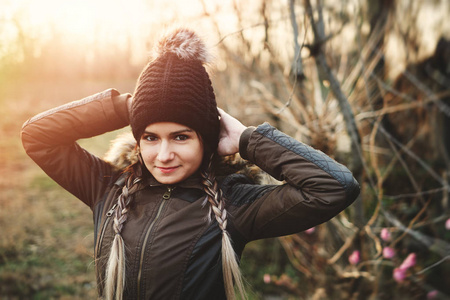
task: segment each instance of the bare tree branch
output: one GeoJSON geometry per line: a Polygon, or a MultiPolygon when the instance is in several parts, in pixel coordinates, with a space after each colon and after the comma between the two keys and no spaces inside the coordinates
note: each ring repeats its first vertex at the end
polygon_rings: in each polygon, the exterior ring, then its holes
{"type": "Polygon", "coordinates": [[[290,17],[293,30],[294,52],[294,59],[292,67],[292,72],[297,80],[297,78],[303,79],[304,75],[303,70],[303,65],[301,55],[301,49],[300,45],[298,41],[299,32],[298,31],[298,25],[296,20],[295,7],[295,0],[289,0],[290,17]]]}
{"type": "Polygon", "coordinates": [[[360,169],[362,152],[361,145],[361,139],[356,124],[354,115],[350,105],[346,97],[341,88],[340,84],[337,80],[326,60],[322,45],[325,39],[325,35],[323,29],[323,21],[320,17],[322,8],[318,4],[319,16],[318,22],[314,19],[312,6],[311,5],[310,0],[305,0],[306,10],[310,20],[314,34],[314,43],[316,46],[317,52],[313,54],[318,66],[323,72],[326,75],[333,93],[337,99],[346,124],[346,127],[352,142],[352,148],[360,155],[354,162],[354,166],[358,170],[360,169]]]}

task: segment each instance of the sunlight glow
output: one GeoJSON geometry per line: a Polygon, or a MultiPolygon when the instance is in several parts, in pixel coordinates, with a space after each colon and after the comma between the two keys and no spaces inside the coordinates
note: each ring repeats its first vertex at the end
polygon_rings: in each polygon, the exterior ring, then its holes
{"type": "MultiPolygon", "coordinates": [[[[188,4],[183,0],[148,1],[144,0],[14,0],[0,0],[0,20],[5,21],[0,29],[0,38],[4,41],[16,41],[23,38],[33,43],[35,56],[39,56],[42,50],[37,46],[57,40],[68,47],[84,49],[88,58],[90,49],[107,49],[111,46],[118,47],[132,47],[132,51],[143,51],[136,56],[144,55],[149,49],[148,42],[168,27],[175,25],[187,25],[208,35],[207,30],[213,30],[211,25],[205,25],[204,9],[201,0],[190,1],[188,4]]],[[[232,12],[229,3],[218,0],[204,1],[207,11],[214,14],[226,27],[234,23],[229,21],[229,16],[232,12]]],[[[11,53],[11,49],[5,50],[0,48],[0,55],[7,50],[11,53]]],[[[19,54],[15,57],[20,59],[19,54]]]]}
{"type": "Polygon", "coordinates": [[[53,0],[42,0],[38,1],[28,0],[15,0],[10,2],[9,18],[16,19],[21,19],[26,18],[28,25],[32,28],[38,27],[57,32],[61,32],[75,37],[92,38],[97,34],[99,30],[107,29],[112,35],[120,34],[124,31],[130,31],[142,26],[145,20],[144,15],[146,10],[142,1],[130,0],[125,1],[113,0],[67,0],[63,1],[53,0]]]}
{"type": "MultiPolygon", "coordinates": [[[[131,37],[147,36],[154,28],[157,30],[162,27],[167,27],[174,23],[187,23],[195,25],[200,22],[199,17],[204,12],[200,1],[193,1],[188,4],[184,1],[176,0],[154,1],[132,0],[40,0],[4,0],[6,4],[0,4],[3,11],[0,11],[0,17],[20,25],[27,34],[33,33],[41,38],[56,33],[61,33],[68,38],[92,43],[99,40],[110,39],[119,40],[131,37]]],[[[0,30],[4,35],[7,30],[11,36],[14,28],[0,30]]],[[[208,7],[216,1],[208,1],[208,7]]]]}

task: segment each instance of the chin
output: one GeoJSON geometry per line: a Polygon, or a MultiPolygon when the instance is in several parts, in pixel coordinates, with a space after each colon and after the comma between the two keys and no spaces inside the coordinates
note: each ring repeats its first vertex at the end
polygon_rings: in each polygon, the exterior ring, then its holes
{"type": "Polygon", "coordinates": [[[181,181],[181,179],[177,178],[162,177],[158,176],[159,177],[155,177],[156,180],[162,184],[170,185],[171,184],[175,184],[181,181]]]}

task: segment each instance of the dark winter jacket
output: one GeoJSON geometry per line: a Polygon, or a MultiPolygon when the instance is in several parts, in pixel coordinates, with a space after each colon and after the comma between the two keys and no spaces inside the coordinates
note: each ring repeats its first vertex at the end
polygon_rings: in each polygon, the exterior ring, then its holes
{"type": "MultiPolygon", "coordinates": [[[[214,219],[210,224],[205,219],[208,213],[208,207],[201,206],[206,196],[198,176],[194,175],[170,190],[151,177],[146,178],[147,184],[134,194],[122,233],[126,248],[126,279],[124,299],[225,299],[221,260],[221,230],[214,219]]],[[[266,123],[255,128],[249,128],[242,135],[240,141],[240,155],[284,184],[257,185],[247,175],[236,173],[221,177],[220,184],[229,214],[228,228],[236,253],[240,256],[246,244],[253,240],[297,233],[326,221],[335,216],[353,202],[359,193],[359,186],[348,169],[322,153],[286,135],[266,123]]],[[[86,151],[75,142],[80,139],[91,137],[129,125],[126,99],[131,96],[127,94],[120,95],[115,89],[107,91],[70,103],[35,116],[25,123],[22,130],[22,141],[27,154],[54,180],[89,206],[93,210],[95,231],[95,254],[99,294],[103,291],[105,265],[114,234],[111,215],[124,182],[122,172],[107,162],[86,151]]]]}

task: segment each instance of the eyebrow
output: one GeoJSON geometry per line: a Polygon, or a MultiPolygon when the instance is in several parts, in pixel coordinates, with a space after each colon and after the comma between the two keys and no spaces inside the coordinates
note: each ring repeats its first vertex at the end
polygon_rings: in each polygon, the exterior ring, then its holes
{"type": "MultiPolygon", "coordinates": [[[[195,131],[187,128],[184,129],[179,130],[172,132],[170,132],[169,135],[177,135],[183,133],[191,133],[195,131]]],[[[157,135],[156,133],[148,131],[144,131],[144,134],[157,135]]]]}

